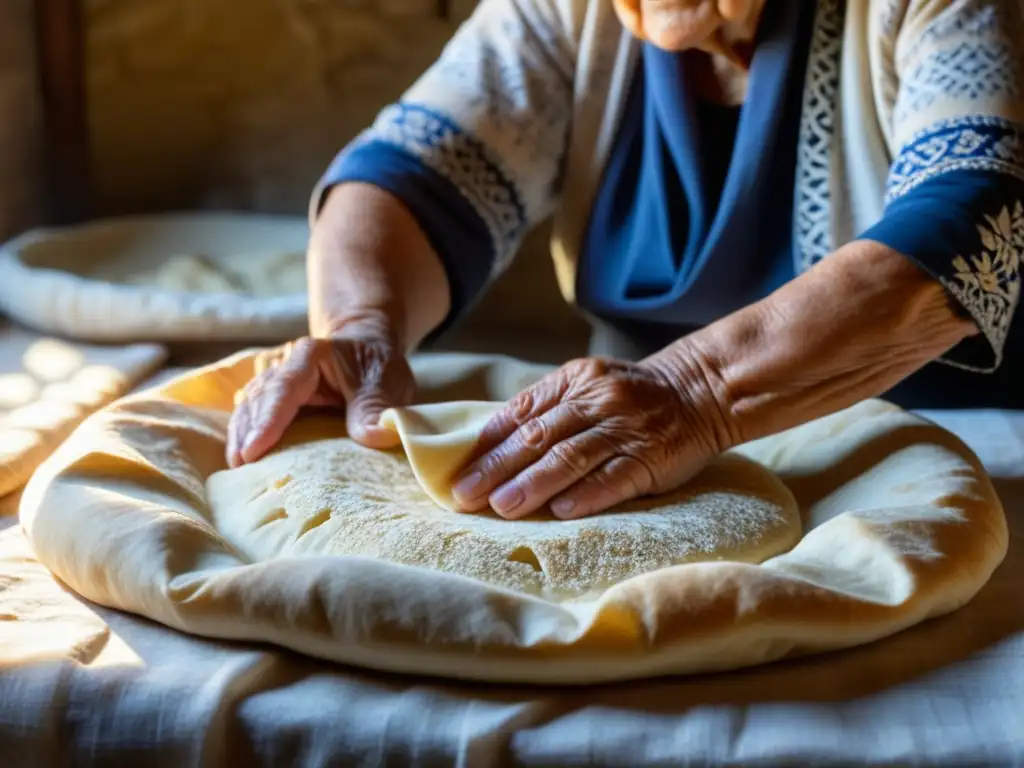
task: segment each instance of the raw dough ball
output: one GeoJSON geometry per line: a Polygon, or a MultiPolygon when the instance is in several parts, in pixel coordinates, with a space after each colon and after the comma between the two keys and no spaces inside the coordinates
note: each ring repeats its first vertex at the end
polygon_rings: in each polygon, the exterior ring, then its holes
{"type": "Polygon", "coordinates": [[[301,253],[271,253],[267,254],[237,254],[215,258],[197,254],[183,255],[168,259],[156,270],[138,275],[131,279],[132,284],[153,286],[172,291],[195,293],[222,293],[265,297],[301,294],[306,292],[305,256],[301,253]]]}
{"type": "Polygon", "coordinates": [[[237,280],[226,274],[211,259],[196,255],[184,255],[170,259],[154,272],[141,275],[133,280],[135,284],[155,286],[167,290],[174,291],[204,293],[223,293],[238,294],[242,292],[241,286],[237,280]]]}
{"type": "Polygon", "coordinates": [[[280,253],[256,260],[250,273],[251,278],[249,286],[251,294],[258,296],[291,295],[307,293],[305,253],[280,253]]]}
{"type": "MultiPolygon", "coordinates": [[[[256,463],[210,475],[206,486],[214,525],[227,540],[254,561],[296,556],[355,555],[445,571],[554,600],[586,597],[633,576],[675,564],[723,560],[757,563],[790,549],[802,536],[797,504],[783,483],[759,464],[736,455],[722,456],[680,491],[628,505],[616,511],[577,521],[560,521],[547,516],[511,522],[490,514],[462,514],[440,507],[423,488],[403,451],[385,452],[366,449],[345,437],[342,420],[323,418],[297,422],[276,451],[256,463]]],[[[427,419],[432,422],[465,437],[466,430],[450,419],[427,419]]],[[[479,417],[478,409],[466,408],[467,419],[479,417]]],[[[424,409],[452,409],[453,403],[424,409]]]]}

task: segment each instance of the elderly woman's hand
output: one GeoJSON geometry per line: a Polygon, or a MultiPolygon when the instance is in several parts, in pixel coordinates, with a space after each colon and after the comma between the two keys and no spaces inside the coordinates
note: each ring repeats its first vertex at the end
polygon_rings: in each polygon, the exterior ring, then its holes
{"type": "Polygon", "coordinates": [[[414,377],[401,349],[385,331],[373,325],[352,324],[328,338],[306,337],[261,355],[257,363],[257,374],[240,394],[228,430],[227,459],[231,467],[258,459],[275,445],[304,406],[344,407],[349,435],[358,442],[372,448],[394,448],[399,441],[394,432],[377,426],[380,415],[386,408],[407,405],[412,399],[415,387],[414,377]]]}
{"type": "Polygon", "coordinates": [[[570,362],[516,397],[486,425],[475,458],[455,483],[452,494],[464,511],[478,511],[490,505],[501,517],[519,519],[550,505],[551,512],[559,518],[573,519],[595,514],[633,498],[673,490],[699,471],[720,449],[715,402],[709,387],[692,385],[701,376],[685,376],[675,365],[656,362],[630,363],[591,358],[570,362]]]}

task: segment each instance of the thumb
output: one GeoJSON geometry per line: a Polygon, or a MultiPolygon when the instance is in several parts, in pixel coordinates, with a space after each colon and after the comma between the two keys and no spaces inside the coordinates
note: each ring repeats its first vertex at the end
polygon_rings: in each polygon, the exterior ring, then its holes
{"type": "Polygon", "coordinates": [[[396,431],[379,426],[380,417],[385,410],[396,406],[380,387],[365,384],[353,394],[346,406],[346,424],[349,435],[358,442],[368,447],[380,449],[388,449],[396,447],[400,444],[400,439],[396,431]]]}

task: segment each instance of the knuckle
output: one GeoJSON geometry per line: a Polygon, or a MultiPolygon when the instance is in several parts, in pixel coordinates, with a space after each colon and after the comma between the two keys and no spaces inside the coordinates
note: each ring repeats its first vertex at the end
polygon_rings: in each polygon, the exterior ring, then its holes
{"type": "Polygon", "coordinates": [[[618,403],[624,403],[632,401],[633,397],[633,387],[629,380],[622,378],[615,378],[608,381],[608,393],[612,400],[618,403]]]}
{"type": "Polygon", "coordinates": [[[282,390],[288,389],[293,378],[286,373],[281,372],[274,375],[268,376],[260,385],[256,394],[259,395],[270,392],[278,392],[282,390]]]}
{"type": "Polygon", "coordinates": [[[575,475],[579,475],[585,472],[589,463],[587,457],[579,447],[567,442],[562,442],[552,447],[550,452],[553,460],[557,466],[566,468],[575,475]]]}
{"type": "Polygon", "coordinates": [[[318,349],[321,345],[321,340],[306,336],[289,343],[286,348],[288,354],[308,354],[318,349]]]}
{"type": "Polygon", "coordinates": [[[651,491],[654,485],[654,475],[647,465],[641,460],[632,456],[622,457],[623,480],[633,499],[645,495],[651,491]]]}
{"type": "Polygon", "coordinates": [[[546,442],[548,435],[548,429],[542,420],[534,418],[527,421],[520,427],[519,434],[519,439],[524,447],[535,449],[542,447],[546,442]]]}
{"type": "Polygon", "coordinates": [[[603,496],[618,494],[622,489],[621,479],[614,476],[607,468],[603,469],[593,474],[588,480],[588,485],[603,496]]]}
{"type": "Polygon", "coordinates": [[[380,389],[370,389],[359,392],[351,401],[349,406],[364,413],[369,412],[371,413],[385,410],[389,405],[388,399],[380,389]]]}
{"type": "Polygon", "coordinates": [[[588,403],[578,400],[569,400],[563,404],[567,418],[579,423],[590,423],[592,420],[592,413],[588,403]]]}
{"type": "Polygon", "coordinates": [[[596,357],[590,357],[577,360],[572,363],[578,375],[584,378],[598,378],[604,375],[607,371],[608,366],[604,359],[596,357]]]}
{"type": "Polygon", "coordinates": [[[484,477],[495,478],[505,477],[506,473],[506,459],[503,453],[499,450],[495,450],[482,458],[477,464],[476,468],[484,477]]]}
{"type": "Polygon", "coordinates": [[[525,390],[512,399],[510,411],[514,418],[518,421],[524,421],[529,418],[533,410],[535,400],[531,390],[525,390]]]}

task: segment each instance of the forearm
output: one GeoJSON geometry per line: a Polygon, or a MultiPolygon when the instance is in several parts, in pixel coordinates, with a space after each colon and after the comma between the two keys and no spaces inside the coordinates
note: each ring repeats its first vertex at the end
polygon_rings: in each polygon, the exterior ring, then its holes
{"type": "Polygon", "coordinates": [[[412,349],[443,321],[449,311],[450,297],[448,281],[441,261],[414,217],[398,199],[382,189],[363,183],[342,183],[330,191],[313,228],[308,259],[311,336],[327,336],[354,322],[370,322],[384,326],[404,351],[412,349]]]}
{"type": "Polygon", "coordinates": [[[657,362],[706,391],[706,399],[713,402],[715,429],[721,449],[781,431],[879,395],[977,331],[973,323],[960,316],[941,285],[899,254],[875,242],[859,241],[847,245],[764,300],[742,310],[682,340],[653,357],[657,362]]]}

